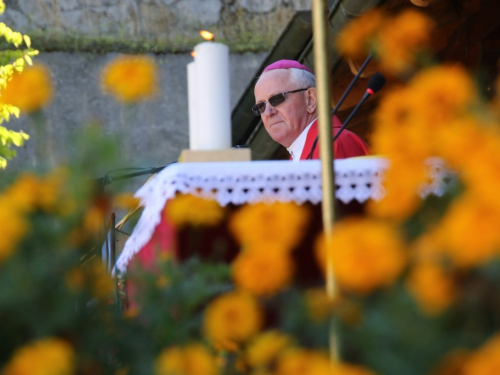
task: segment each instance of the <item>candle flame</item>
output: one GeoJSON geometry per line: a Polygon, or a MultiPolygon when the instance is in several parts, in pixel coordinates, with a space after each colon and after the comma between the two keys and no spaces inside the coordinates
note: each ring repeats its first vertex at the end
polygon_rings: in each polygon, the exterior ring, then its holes
{"type": "Polygon", "coordinates": [[[214,39],[214,34],[206,30],[203,30],[199,32],[199,33],[205,40],[210,41],[214,39]]]}
{"type": "Polygon", "coordinates": [[[194,59],[196,55],[196,52],[195,51],[191,51],[190,55],[191,55],[194,59]]]}

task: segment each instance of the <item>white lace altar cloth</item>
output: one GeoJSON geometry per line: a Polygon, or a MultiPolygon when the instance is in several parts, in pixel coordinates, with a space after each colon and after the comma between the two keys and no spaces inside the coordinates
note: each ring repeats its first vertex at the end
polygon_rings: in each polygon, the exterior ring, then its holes
{"type": "MultiPolygon", "coordinates": [[[[142,215],[126,244],[116,264],[116,269],[124,273],[129,262],[138,251],[147,244],[160,220],[165,203],[179,192],[215,199],[223,206],[230,204],[240,205],[245,203],[268,202],[294,202],[301,204],[308,202],[316,204],[322,200],[321,175],[321,164],[319,160],[308,160],[299,162],[278,161],[228,162],[202,163],[179,163],[168,166],[136,192],[135,196],[139,198],[144,208],[142,215]]],[[[346,203],[355,200],[362,202],[372,199],[378,200],[383,197],[382,175],[388,164],[387,159],[372,157],[360,157],[335,160],[336,199],[346,203]]],[[[421,189],[420,193],[424,197],[431,193],[441,196],[446,189],[446,170],[439,159],[429,159],[429,183],[421,189]]]]}

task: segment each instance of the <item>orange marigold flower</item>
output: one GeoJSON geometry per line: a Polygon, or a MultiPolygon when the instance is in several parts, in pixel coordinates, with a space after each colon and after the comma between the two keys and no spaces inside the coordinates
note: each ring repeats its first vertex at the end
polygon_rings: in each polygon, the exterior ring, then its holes
{"type": "Polygon", "coordinates": [[[294,265],[289,253],[280,249],[276,249],[271,246],[262,248],[248,248],[244,251],[240,253],[232,265],[232,275],[233,279],[238,286],[257,296],[271,296],[282,290],[289,285],[293,275],[294,265]]]}
{"type": "Polygon", "coordinates": [[[203,323],[203,327],[205,335],[214,346],[230,350],[236,350],[238,343],[248,340],[260,330],[263,317],[262,312],[255,299],[247,293],[240,291],[234,291],[225,294],[212,301],[206,310],[203,323]]]}
{"type": "Polygon", "coordinates": [[[278,355],[285,349],[291,346],[293,342],[292,338],[276,330],[272,330],[263,333],[253,339],[247,348],[245,358],[249,365],[255,368],[261,368],[268,365],[277,358],[278,355]]]}
{"type": "Polygon", "coordinates": [[[315,351],[297,348],[289,349],[279,356],[277,363],[276,375],[329,375],[333,373],[332,365],[327,356],[323,353],[315,351]]]}
{"type": "Polygon", "coordinates": [[[410,114],[414,120],[413,123],[421,129],[427,131],[427,135],[438,126],[447,127],[448,123],[455,118],[464,116],[471,106],[476,103],[478,96],[476,86],[464,68],[456,65],[442,65],[426,69],[414,76],[410,82],[408,88],[412,95],[410,102],[412,109],[410,114]]]}
{"type": "Polygon", "coordinates": [[[246,205],[237,211],[230,219],[229,227],[232,233],[242,245],[247,246],[266,244],[276,244],[285,249],[291,249],[298,244],[306,230],[309,216],[309,211],[305,207],[292,203],[278,203],[273,204],[261,203],[246,205]]]}
{"type": "Polygon", "coordinates": [[[340,52],[345,55],[354,59],[363,58],[370,52],[370,45],[374,37],[378,31],[386,21],[386,16],[384,12],[379,9],[373,9],[364,13],[358,18],[352,21],[344,28],[339,36],[336,40],[336,44],[340,52]]]}
{"type": "Polygon", "coordinates": [[[333,365],[333,370],[332,374],[339,375],[374,375],[376,374],[372,371],[362,366],[358,365],[343,363],[338,363],[333,365]]]}
{"type": "Polygon", "coordinates": [[[104,212],[100,207],[92,206],[87,211],[83,219],[82,228],[85,233],[91,236],[95,236],[100,234],[104,227],[104,212]]]}
{"type": "Polygon", "coordinates": [[[490,201],[485,201],[469,194],[466,194],[452,203],[441,222],[436,226],[432,233],[439,247],[443,249],[456,266],[463,267],[471,267],[479,265],[490,260],[497,255],[500,247],[500,232],[497,225],[500,221],[500,208],[498,204],[494,204],[490,201]],[[481,235],[473,235],[479,233],[481,235]]]}
{"type": "Polygon", "coordinates": [[[408,289],[417,301],[422,310],[429,315],[435,315],[439,314],[449,307],[456,297],[457,291],[452,279],[445,271],[444,269],[434,262],[418,262],[412,269],[406,281],[406,285],[408,289]]]}
{"type": "Polygon", "coordinates": [[[387,19],[380,29],[375,42],[375,47],[380,64],[382,68],[389,72],[401,73],[406,71],[414,65],[414,60],[417,54],[426,50],[430,43],[430,33],[433,27],[432,21],[425,15],[417,11],[411,9],[404,11],[392,18],[387,19]]]}
{"type": "Polygon", "coordinates": [[[5,89],[1,90],[1,101],[19,108],[21,112],[30,113],[34,112],[45,106],[51,101],[53,94],[53,87],[51,82],[49,69],[45,66],[40,64],[25,67],[21,73],[15,73],[5,89]]]}
{"type": "Polygon", "coordinates": [[[192,344],[181,348],[177,347],[164,349],[158,356],[155,363],[154,375],[213,375],[217,374],[217,367],[215,358],[205,347],[200,344],[192,344]]]}
{"type": "Polygon", "coordinates": [[[375,373],[361,366],[341,362],[337,363],[332,363],[327,356],[323,353],[315,351],[302,349],[289,349],[282,355],[280,357],[278,361],[276,374],[279,375],[340,375],[375,375],[375,373]]]}
{"type": "Polygon", "coordinates": [[[224,219],[225,210],[215,200],[198,197],[193,195],[188,194],[186,195],[178,195],[166,204],[164,211],[164,213],[172,223],[180,227],[185,225],[202,226],[216,226],[224,219]]]}
{"type": "Polygon", "coordinates": [[[3,370],[2,375],[70,375],[74,373],[75,361],[73,348],[65,341],[55,338],[49,338],[37,341],[17,349],[12,358],[3,370]]]}
{"type": "Polygon", "coordinates": [[[10,256],[15,252],[15,247],[25,234],[29,227],[29,223],[24,214],[14,205],[15,203],[10,200],[7,195],[3,194],[0,197],[0,226],[1,230],[0,241],[0,262],[1,262],[10,256]]]}
{"type": "Polygon", "coordinates": [[[399,159],[391,159],[391,163],[383,177],[383,185],[386,193],[380,201],[369,201],[368,206],[368,210],[372,215],[384,218],[403,219],[411,215],[422,204],[422,200],[418,193],[419,189],[427,178],[426,170],[424,169],[422,160],[407,160],[403,158],[399,159]]]}
{"type": "Polygon", "coordinates": [[[67,169],[63,168],[57,168],[40,180],[40,183],[38,187],[38,191],[37,202],[40,208],[49,212],[55,212],[64,215],[68,215],[74,213],[77,207],[77,204],[73,198],[69,196],[67,191],[68,177],[69,174],[67,169]]]}
{"type": "Polygon", "coordinates": [[[4,192],[8,200],[21,211],[26,212],[32,212],[36,207],[37,199],[41,182],[36,176],[30,173],[24,173],[7,189],[4,192]]]}
{"type": "Polygon", "coordinates": [[[328,257],[332,261],[335,277],[342,288],[358,293],[368,293],[378,288],[391,284],[399,276],[406,264],[406,256],[403,250],[403,244],[393,227],[383,222],[359,218],[349,218],[334,225],[330,248],[326,247],[325,239],[322,235],[316,244],[316,254],[321,267],[325,270],[328,257]]]}
{"type": "Polygon", "coordinates": [[[102,71],[102,85],[105,92],[111,94],[119,101],[128,104],[137,102],[144,99],[148,99],[158,92],[158,69],[154,60],[147,56],[134,56],[127,55],[118,57],[109,63],[102,71]]]}
{"type": "Polygon", "coordinates": [[[475,375],[479,374],[484,375],[495,375],[499,373],[500,369],[500,334],[497,333],[481,347],[467,358],[461,372],[464,375],[475,375]]]}

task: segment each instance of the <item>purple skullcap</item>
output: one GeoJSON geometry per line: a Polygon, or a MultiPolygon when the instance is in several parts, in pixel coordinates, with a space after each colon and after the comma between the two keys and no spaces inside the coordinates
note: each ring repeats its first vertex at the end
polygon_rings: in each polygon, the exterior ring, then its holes
{"type": "Polygon", "coordinates": [[[279,69],[287,69],[294,68],[308,71],[312,74],[314,74],[311,69],[302,64],[297,61],[293,60],[279,60],[267,66],[263,71],[263,73],[264,73],[268,71],[279,69]]]}

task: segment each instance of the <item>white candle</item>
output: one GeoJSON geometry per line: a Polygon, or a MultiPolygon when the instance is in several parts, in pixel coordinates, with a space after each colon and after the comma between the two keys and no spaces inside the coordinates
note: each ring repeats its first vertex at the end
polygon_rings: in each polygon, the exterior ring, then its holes
{"type": "Polygon", "coordinates": [[[187,65],[188,85],[188,95],[189,117],[189,149],[194,150],[199,149],[199,144],[198,140],[199,130],[198,126],[199,124],[198,117],[198,113],[196,99],[197,95],[196,80],[196,67],[194,61],[187,65]]]}
{"type": "Polygon", "coordinates": [[[197,130],[196,143],[197,149],[204,150],[226,149],[231,147],[230,91],[229,84],[229,47],[223,44],[212,42],[204,42],[197,45],[194,50],[195,54],[196,86],[196,115],[197,125],[195,126],[197,130]]]}

